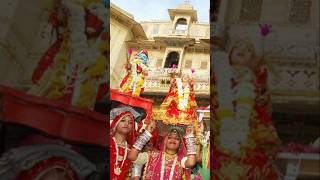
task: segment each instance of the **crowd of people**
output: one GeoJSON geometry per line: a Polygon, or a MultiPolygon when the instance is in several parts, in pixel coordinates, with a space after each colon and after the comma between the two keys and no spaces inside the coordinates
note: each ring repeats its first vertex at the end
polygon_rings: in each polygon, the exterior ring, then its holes
{"type": "MultiPolygon", "coordinates": [[[[192,74],[171,73],[171,84],[169,90],[160,107],[153,109],[151,119],[138,136],[135,130],[136,123],[133,114],[139,114],[131,107],[126,107],[127,111],[112,118],[112,132],[110,137],[112,144],[110,148],[112,164],[110,165],[111,179],[170,179],[210,179],[210,175],[217,179],[225,178],[236,179],[243,178],[258,179],[262,177],[274,179],[279,178],[279,172],[273,165],[271,153],[273,148],[279,145],[280,141],[273,125],[271,115],[272,111],[267,83],[268,77],[268,67],[264,65],[264,57],[256,54],[254,45],[247,41],[241,40],[234,43],[228,52],[220,47],[215,47],[213,66],[213,83],[211,89],[211,99],[214,105],[211,109],[211,114],[214,121],[213,125],[214,135],[213,139],[214,145],[210,154],[210,131],[204,131],[203,124],[198,117],[196,100],[194,91],[192,74]],[[210,158],[212,163],[210,172],[210,158]]],[[[135,64],[134,75],[130,74],[134,71],[128,71],[126,79],[131,76],[139,84],[139,88],[143,87],[143,80],[139,74],[146,74],[147,67],[139,68],[139,64],[135,64]]],[[[140,95],[130,90],[136,87],[134,82],[129,80],[130,84],[121,83],[121,87],[126,86],[127,91],[120,91],[135,96],[140,95]]],[[[147,50],[139,52],[147,56],[147,50]]],[[[139,54],[132,59],[141,58],[139,54]]],[[[139,62],[135,60],[129,62],[139,62]]],[[[118,110],[115,108],[110,111],[118,110]]]]}
{"type": "MultiPolygon", "coordinates": [[[[198,119],[197,112],[197,105],[195,97],[192,78],[192,74],[172,74],[171,85],[168,93],[163,102],[158,109],[153,109],[150,121],[139,121],[147,124],[140,129],[137,129],[136,119],[140,114],[136,111],[134,107],[123,104],[119,105],[111,110],[110,141],[110,176],[112,180],[129,179],[139,179],[150,180],[157,179],[162,180],[167,179],[171,180],[178,179],[194,179],[198,178],[203,179],[200,172],[205,173],[205,167],[209,172],[208,162],[209,156],[202,156],[202,151],[209,152],[204,150],[210,146],[202,146],[201,144],[206,137],[208,145],[208,137],[204,136],[204,129],[198,119]],[[163,128],[156,127],[161,124],[163,128]],[[201,157],[208,157],[204,159],[201,157]]],[[[127,73],[120,85],[119,92],[128,94],[134,97],[139,96],[143,89],[143,82],[147,69],[148,53],[145,49],[128,60],[127,73]]]]}

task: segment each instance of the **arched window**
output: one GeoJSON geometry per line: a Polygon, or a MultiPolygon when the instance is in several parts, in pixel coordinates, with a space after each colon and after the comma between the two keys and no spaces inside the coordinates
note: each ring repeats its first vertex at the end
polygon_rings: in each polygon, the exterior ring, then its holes
{"type": "Polygon", "coordinates": [[[175,30],[187,30],[188,28],[187,24],[187,20],[184,18],[179,18],[176,23],[175,28],[175,30]]]}
{"type": "Polygon", "coordinates": [[[179,53],[174,51],[172,52],[171,52],[167,55],[165,63],[164,68],[173,68],[171,67],[175,64],[177,67],[179,63],[179,53]]]}

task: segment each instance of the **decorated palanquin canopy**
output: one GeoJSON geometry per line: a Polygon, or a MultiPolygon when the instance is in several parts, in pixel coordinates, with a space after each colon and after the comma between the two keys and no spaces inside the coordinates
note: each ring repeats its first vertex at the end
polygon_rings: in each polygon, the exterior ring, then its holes
{"type": "Polygon", "coordinates": [[[8,87],[0,85],[0,122],[25,126],[41,131],[50,136],[58,137],[65,140],[82,144],[87,144],[96,145],[102,147],[107,147],[107,138],[104,133],[108,131],[107,123],[105,115],[88,109],[70,106],[69,104],[32,95],[27,94],[24,92],[8,87]],[[83,133],[84,129],[91,133],[83,133]]]}
{"type": "MultiPolygon", "coordinates": [[[[178,77],[172,79],[171,86],[167,95],[162,103],[159,108],[153,108],[152,119],[157,121],[159,127],[174,126],[181,128],[185,130],[186,126],[190,126],[191,125],[195,126],[198,122],[197,109],[197,105],[194,93],[193,87],[193,83],[191,79],[188,79],[187,85],[182,83],[182,78],[178,77]]],[[[161,130],[163,128],[158,128],[161,130]]]]}
{"type": "Polygon", "coordinates": [[[196,111],[192,109],[187,111],[183,111],[177,112],[180,111],[176,109],[172,109],[169,107],[162,107],[160,106],[159,108],[155,108],[152,113],[152,119],[154,120],[161,121],[165,124],[171,125],[175,125],[180,126],[178,125],[186,126],[191,125],[197,120],[197,116],[196,111]]]}

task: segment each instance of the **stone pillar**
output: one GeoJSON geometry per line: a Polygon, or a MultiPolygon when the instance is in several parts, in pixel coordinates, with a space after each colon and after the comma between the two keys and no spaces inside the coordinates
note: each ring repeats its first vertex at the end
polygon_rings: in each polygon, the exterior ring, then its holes
{"type": "Polygon", "coordinates": [[[218,18],[217,23],[220,24],[224,24],[226,20],[226,16],[228,11],[227,7],[228,9],[229,0],[221,0],[220,3],[218,18]]]}

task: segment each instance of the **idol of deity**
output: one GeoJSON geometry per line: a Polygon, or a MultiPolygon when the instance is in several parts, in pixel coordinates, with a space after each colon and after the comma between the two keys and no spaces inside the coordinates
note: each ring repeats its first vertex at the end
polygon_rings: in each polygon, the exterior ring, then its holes
{"type": "Polygon", "coordinates": [[[272,148],[276,147],[280,142],[275,129],[272,123],[270,98],[267,86],[267,68],[262,65],[263,58],[257,57],[254,47],[250,42],[244,41],[237,41],[232,47],[229,54],[217,53],[220,57],[213,58],[218,106],[215,112],[216,118],[216,125],[214,153],[216,163],[214,174],[219,178],[239,179],[243,178],[250,179],[275,179],[279,178],[277,170],[273,166],[272,160],[269,155],[272,153],[272,148]]]}
{"type": "Polygon", "coordinates": [[[141,92],[142,94],[144,90],[143,84],[144,86],[144,81],[146,74],[147,76],[148,65],[149,57],[148,59],[148,54],[147,50],[142,50],[142,51],[132,58],[130,59],[126,69],[127,69],[127,73],[126,75],[121,82],[119,92],[124,92],[130,94],[134,96],[140,96],[141,92]]]}

